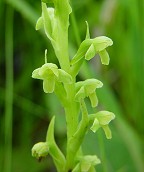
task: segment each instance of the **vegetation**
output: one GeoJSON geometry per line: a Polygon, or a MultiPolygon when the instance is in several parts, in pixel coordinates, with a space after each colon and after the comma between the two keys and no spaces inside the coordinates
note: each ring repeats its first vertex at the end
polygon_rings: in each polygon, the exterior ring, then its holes
{"type": "MultiPolygon", "coordinates": [[[[114,45],[108,50],[111,58],[109,67],[100,65],[95,57],[89,65],[84,64],[76,80],[84,80],[87,78],[97,78],[103,82],[104,86],[98,90],[98,95],[100,105],[98,110],[106,109],[115,113],[117,117],[111,126],[113,133],[113,140],[107,141],[101,131],[98,131],[98,137],[94,134],[90,133],[86,135],[83,145],[84,154],[97,154],[102,163],[97,166],[97,171],[124,171],[128,172],[139,171],[143,171],[143,150],[142,146],[144,141],[143,109],[144,83],[141,78],[144,71],[143,63],[143,48],[144,34],[143,27],[144,23],[142,18],[144,9],[142,1],[117,0],[117,1],[73,0],[72,4],[74,16],[70,16],[71,25],[69,31],[70,35],[69,42],[70,47],[69,50],[71,57],[75,54],[80,44],[85,37],[85,24],[84,20],[88,21],[90,29],[91,37],[105,35],[113,39],[114,45]]],[[[62,108],[57,99],[54,95],[46,96],[41,89],[41,81],[30,79],[32,70],[44,64],[43,53],[48,46],[48,62],[52,62],[59,65],[54,55],[53,49],[42,32],[35,32],[35,25],[36,21],[41,14],[40,1],[8,0],[6,1],[0,1],[0,29],[0,47],[2,51],[0,51],[0,64],[1,68],[0,77],[0,95],[1,127],[0,158],[0,171],[43,171],[54,171],[51,159],[45,159],[42,163],[38,163],[31,157],[30,152],[32,145],[40,140],[45,140],[45,134],[47,130],[47,125],[54,114],[56,117],[55,132],[56,140],[60,148],[64,151],[66,143],[66,134],[64,117],[62,108]]]]}

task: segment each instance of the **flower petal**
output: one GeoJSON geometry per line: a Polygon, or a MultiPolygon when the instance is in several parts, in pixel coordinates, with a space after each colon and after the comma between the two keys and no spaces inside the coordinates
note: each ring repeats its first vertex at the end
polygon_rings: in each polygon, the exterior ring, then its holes
{"type": "Polygon", "coordinates": [[[97,118],[96,117],[93,123],[93,124],[90,129],[95,133],[95,132],[101,127],[99,122],[97,118]]]}
{"type": "Polygon", "coordinates": [[[98,104],[98,100],[95,90],[93,93],[89,94],[89,96],[91,103],[92,107],[96,107],[98,104]]]}
{"type": "Polygon", "coordinates": [[[47,79],[44,79],[43,84],[43,88],[45,93],[50,93],[54,92],[55,84],[55,78],[51,77],[47,79]]]}
{"type": "Polygon", "coordinates": [[[81,161],[81,172],[90,172],[88,171],[92,168],[91,167],[96,165],[100,163],[100,162],[99,158],[95,155],[87,155],[83,157],[81,161]]]}
{"type": "Polygon", "coordinates": [[[102,127],[105,133],[107,139],[111,139],[112,138],[112,134],[110,129],[108,125],[106,125],[102,126],[102,127]]]}
{"type": "Polygon", "coordinates": [[[39,79],[43,79],[43,77],[39,75],[40,68],[35,69],[32,73],[32,78],[39,79]]]}
{"type": "Polygon", "coordinates": [[[87,51],[85,55],[85,59],[88,60],[92,59],[95,55],[96,54],[94,45],[92,44],[91,44],[87,51]]]}
{"type": "Polygon", "coordinates": [[[110,60],[109,55],[105,49],[99,52],[99,54],[101,59],[101,63],[105,65],[108,65],[110,60]]]}

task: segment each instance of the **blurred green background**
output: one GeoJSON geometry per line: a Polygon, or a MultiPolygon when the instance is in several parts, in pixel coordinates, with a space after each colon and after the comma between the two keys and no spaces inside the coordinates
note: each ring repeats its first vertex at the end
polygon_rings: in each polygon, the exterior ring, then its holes
{"type": "MultiPolygon", "coordinates": [[[[101,159],[102,163],[96,167],[98,172],[144,172],[144,114],[143,110],[144,104],[144,18],[144,0],[71,0],[74,15],[70,17],[71,24],[69,30],[69,48],[70,56],[74,55],[80,43],[85,37],[86,26],[85,21],[88,21],[90,28],[91,38],[102,35],[112,38],[114,45],[108,49],[111,60],[109,66],[102,66],[98,56],[88,63],[84,65],[79,75],[78,79],[84,79],[94,77],[100,79],[104,84],[103,88],[98,90],[99,105],[98,109],[108,110],[116,113],[116,118],[111,124],[113,136],[112,140],[106,140],[104,133],[100,130],[96,135],[91,132],[86,135],[83,147],[85,154],[96,154],[101,159]]],[[[36,21],[41,14],[41,5],[40,0],[0,0],[0,172],[55,172],[51,158],[49,157],[40,163],[31,157],[31,147],[37,142],[44,141],[49,121],[54,114],[56,118],[55,134],[58,145],[65,151],[66,131],[63,110],[57,99],[54,95],[48,95],[43,92],[42,87],[42,82],[31,78],[32,71],[44,63],[44,50],[48,48],[48,62],[52,62],[57,63],[51,44],[46,38],[42,31],[40,32],[35,30],[35,25],[36,21]]]]}

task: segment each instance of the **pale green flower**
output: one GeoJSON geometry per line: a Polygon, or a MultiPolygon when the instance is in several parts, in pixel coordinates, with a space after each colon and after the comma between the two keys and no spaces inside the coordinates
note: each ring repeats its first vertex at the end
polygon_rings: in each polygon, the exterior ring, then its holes
{"type": "Polygon", "coordinates": [[[41,65],[43,66],[33,71],[32,76],[32,77],[36,79],[40,79],[43,80],[43,88],[45,93],[52,93],[54,91],[55,87],[55,82],[60,82],[64,83],[69,84],[72,82],[72,77],[68,73],[61,69],[58,69],[57,65],[56,65],[52,63],[47,63],[43,65],[41,65]]]}
{"type": "Polygon", "coordinates": [[[77,52],[73,58],[71,62],[72,65],[76,63],[80,60],[85,57],[86,60],[90,60],[91,59],[98,53],[100,56],[102,64],[107,65],[109,64],[109,56],[106,50],[107,47],[112,45],[113,43],[113,41],[109,38],[105,36],[101,36],[97,37],[93,39],[85,39],[81,44],[77,52]]]}
{"type": "Polygon", "coordinates": [[[103,85],[104,84],[100,81],[96,79],[86,79],[88,80],[77,82],[76,85],[76,92],[75,99],[76,101],[80,101],[80,99],[84,99],[85,97],[89,97],[91,102],[92,107],[96,107],[98,103],[98,99],[96,94],[96,90],[97,88],[101,88],[103,85]]]}
{"type": "Polygon", "coordinates": [[[91,125],[91,129],[94,133],[95,132],[101,127],[102,127],[104,131],[107,138],[107,139],[111,139],[112,137],[111,131],[108,125],[110,122],[110,121],[114,119],[115,117],[114,113],[106,111],[99,111],[98,113],[94,114],[92,114],[92,118],[94,118],[94,121],[92,127],[91,125]]]}
{"type": "Polygon", "coordinates": [[[80,158],[80,162],[77,164],[72,172],[95,172],[95,170],[94,166],[101,163],[100,159],[95,155],[88,155],[84,156],[80,158]]]}

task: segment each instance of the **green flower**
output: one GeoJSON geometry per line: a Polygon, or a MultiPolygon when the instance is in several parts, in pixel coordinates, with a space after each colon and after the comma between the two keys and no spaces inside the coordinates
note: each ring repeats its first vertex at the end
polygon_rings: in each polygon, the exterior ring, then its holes
{"type": "Polygon", "coordinates": [[[91,102],[92,107],[96,107],[98,103],[98,99],[96,94],[96,90],[97,88],[101,88],[103,85],[104,84],[100,81],[96,79],[86,79],[88,80],[77,82],[76,85],[76,92],[75,99],[76,101],[80,101],[80,99],[84,99],[85,97],[89,97],[91,102]]]}
{"type": "Polygon", "coordinates": [[[107,139],[111,139],[112,137],[111,131],[108,125],[110,122],[110,121],[114,119],[115,117],[114,113],[106,111],[99,111],[98,113],[90,115],[91,117],[89,118],[94,119],[93,125],[92,125],[91,129],[94,133],[95,132],[101,127],[102,127],[104,131],[107,138],[107,139]]]}
{"type": "Polygon", "coordinates": [[[109,38],[105,36],[99,36],[101,37],[97,37],[93,39],[85,39],[81,44],[77,52],[73,58],[71,62],[72,65],[76,63],[84,57],[85,57],[86,60],[90,60],[91,59],[98,53],[100,56],[102,64],[107,65],[109,64],[109,56],[106,50],[107,47],[112,45],[113,43],[113,41],[109,38]]]}
{"type": "Polygon", "coordinates": [[[95,155],[86,155],[88,156],[84,156],[80,158],[80,161],[76,166],[72,172],[95,172],[95,170],[94,166],[101,163],[100,159],[95,155]]]}
{"type": "Polygon", "coordinates": [[[40,79],[43,80],[43,88],[45,93],[51,93],[53,92],[55,88],[55,84],[56,82],[60,82],[64,83],[69,84],[72,82],[72,78],[71,75],[70,75],[63,70],[62,69],[58,69],[57,65],[51,63],[47,63],[43,65],[41,65],[43,66],[33,71],[32,76],[32,77],[36,79],[40,79]]]}
{"type": "Polygon", "coordinates": [[[45,142],[40,142],[36,144],[35,144],[32,149],[32,156],[35,157],[40,160],[42,158],[46,157],[47,156],[49,152],[49,148],[47,143],[45,142]]]}

